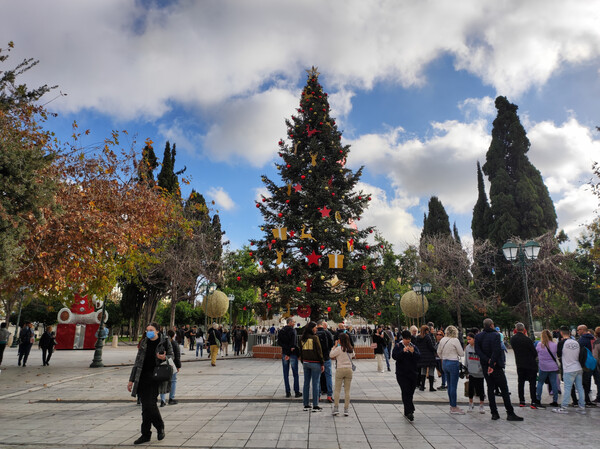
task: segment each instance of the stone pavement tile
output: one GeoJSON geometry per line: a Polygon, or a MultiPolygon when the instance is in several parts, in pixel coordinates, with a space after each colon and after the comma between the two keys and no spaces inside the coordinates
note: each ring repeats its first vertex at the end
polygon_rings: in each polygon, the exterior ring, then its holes
{"type": "Polygon", "coordinates": [[[278,442],[276,447],[279,448],[286,449],[306,449],[308,446],[308,442],[305,440],[292,440],[288,439],[280,438],[278,442]]]}
{"type": "Polygon", "coordinates": [[[336,439],[336,441],[311,440],[308,444],[308,448],[311,449],[338,449],[341,447],[340,446],[336,439]]]}
{"type": "MultiPolygon", "coordinates": [[[[212,437],[204,435],[196,434],[185,441],[181,445],[181,447],[211,447],[215,442],[219,440],[220,437],[212,437]]],[[[164,442],[165,441],[169,438],[165,438],[164,442]]]]}
{"type": "Polygon", "coordinates": [[[277,447],[277,445],[278,439],[270,440],[272,439],[256,439],[250,438],[246,443],[244,447],[247,448],[273,448],[277,447]]]}
{"type": "Polygon", "coordinates": [[[240,448],[245,446],[248,440],[249,439],[239,439],[225,438],[221,438],[212,445],[212,447],[229,448],[240,448]]]}
{"type": "Polygon", "coordinates": [[[337,441],[337,436],[336,432],[332,429],[330,427],[329,432],[325,433],[321,433],[313,432],[312,429],[309,433],[309,442],[316,441],[337,441]]]}

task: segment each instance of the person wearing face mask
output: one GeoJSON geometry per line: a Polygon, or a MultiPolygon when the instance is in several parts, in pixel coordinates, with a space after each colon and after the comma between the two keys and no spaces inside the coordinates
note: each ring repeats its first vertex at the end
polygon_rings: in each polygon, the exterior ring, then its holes
{"type": "Polygon", "coordinates": [[[417,363],[420,357],[419,349],[411,342],[412,336],[411,332],[407,330],[403,330],[401,334],[401,340],[396,343],[392,352],[392,357],[396,362],[396,378],[401,390],[403,406],[404,406],[404,416],[410,421],[414,421],[414,415],[415,409],[413,401],[414,392],[417,386],[417,378],[419,370],[417,363]]]}
{"type": "Polygon", "coordinates": [[[157,397],[159,393],[166,393],[170,391],[171,381],[157,382],[151,378],[155,367],[168,359],[173,359],[173,350],[170,341],[159,330],[158,324],[152,323],[146,327],[146,335],[141,340],[135,362],[131,372],[127,388],[133,397],[139,396],[142,407],[142,414],[141,437],[134,441],[136,445],[148,442],[151,438],[151,430],[152,426],[156,427],[158,440],[165,439],[165,427],[157,403],[157,397]]]}

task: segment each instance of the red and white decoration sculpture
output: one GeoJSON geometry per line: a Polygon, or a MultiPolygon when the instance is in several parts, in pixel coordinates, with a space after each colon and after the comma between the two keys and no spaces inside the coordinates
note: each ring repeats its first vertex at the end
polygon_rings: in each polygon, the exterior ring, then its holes
{"type": "MultiPolygon", "coordinates": [[[[70,308],[65,307],[59,310],[58,315],[58,323],[56,335],[57,344],[55,349],[94,349],[97,338],[97,333],[101,321],[103,300],[90,300],[87,295],[83,297],[75,293],[74,301],[70,308]]],[[[104,315],[104,323],[108,318],[108,314],[105,310],[104,315]]]]}

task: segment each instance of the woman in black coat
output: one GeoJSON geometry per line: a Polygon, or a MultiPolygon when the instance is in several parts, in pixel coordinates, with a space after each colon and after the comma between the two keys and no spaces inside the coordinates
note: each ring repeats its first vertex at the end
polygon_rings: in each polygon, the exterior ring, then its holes
{"type": "Polygon", "coordinates": [[[159,393],[165,393],[170,391],[171,379],[163,382],[157,382],[153,380],[152,375],[155,367],[169,359],[173,359],[173,350],[170,341],[159,330],[158,324],[152,323],[146,327],[146,333],[140,342],[136,358],[127,387],[134,397],[138,394],[142,407],[142,414],[141,437],[134,441],[134,444],[141,444],[150,441],[152,424],[157,429],[158,440],[162,440],[165,436],[164,424],[157,403],[157,397],[159,393]]]}
{"type": "Polygon", "coordinates": [[[434,387],[434,374],[436,366],[436,351],[429,333],[431,329],[426,325],[422,325],[420,330],[420,334],[416,338],[415,344],[420,353],[420,358],[418,364],[420,371],[419,379],[418,382],[420,391],[425,391],[425,380],[428,376],[430,386],[429,391],[437,391],[434,387]]]}

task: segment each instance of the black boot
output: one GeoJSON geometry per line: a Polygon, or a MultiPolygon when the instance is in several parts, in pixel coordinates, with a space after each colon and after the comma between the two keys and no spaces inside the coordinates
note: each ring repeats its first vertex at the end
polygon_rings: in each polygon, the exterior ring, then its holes
{"type": "Polygon", "coordinates": [[[419,378],[419,389],[420,391],[424,391],[425,389],[425,382],[426,376],[424,375],[420,375],[419,378]]]}
{"type": "Polygon", "coordinates": [[[432,392],[437,391],[434,387],[434,376],[429,376],[429,391],[432,392]]]}
{"type": "Polygon", "coordinates": [[[150,441],[151,439],[151,434],[147,435],[143,435],[141,436],[136,440],[135,440],[133,444],[136,445],[145,443],[150,441]]]}

